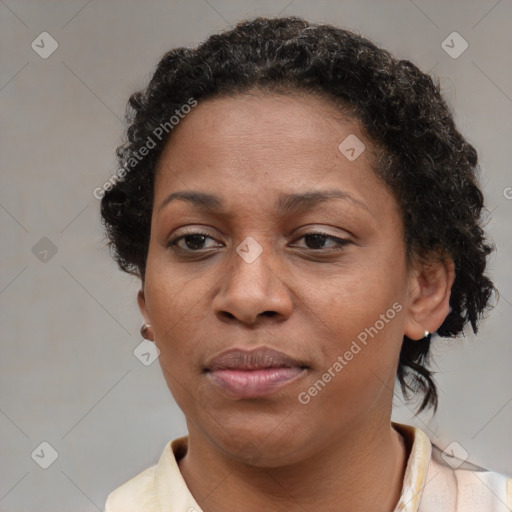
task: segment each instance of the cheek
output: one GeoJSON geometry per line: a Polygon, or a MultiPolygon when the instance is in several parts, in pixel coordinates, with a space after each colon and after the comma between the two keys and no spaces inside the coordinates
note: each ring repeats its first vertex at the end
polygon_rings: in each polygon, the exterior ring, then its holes
{"type": "Polygon", "coordinates": [[[177,337],[179,333],[191,328],[205,306],[205,302],[211,289],[213,282],[202,273],[199,278],[189,273],[185,278],[183,270],[154,258],[152,264],[148,267],[146,277],[146,301],[155,330],[155,334],[159,334],[164,339],[168,337],[177,337]]]}
{"type": "Polygon", "coordinates": [[[342,272],[319,285],[309,282],[306,313],[316,325],[321,349],[322,367],[317,369],[316,379],[331,368],[331,373],[337,374],[330,389],[339,388],[333,399],[345,400],[347,393],[351,394],[358,388],[357,394],[364,392],[362,388],[369,389],[383,386],[381,381],[388,382],[394,378],[394,373],[403,337],[404,307],[403,300],[404,294],[400,266],[395,266],[396,274],[390,277],[389,267],[380,271],[380,265],[375,264],[352,272],[342,272]]]}
{"type": "MultiPolygon", "coordinates": [[[[366,261],[361,258],[356,264],[341,268],[322,277],[318,273],[314,276],[302,275],[298,301],[303,301],[307,310],[311,309],[314,314],[336,333],[343,334],[342,339],[348,336],[354,337],[365,328],[373,325],[396,301],[400,302],[403,296],[403,286],[400,271],[397,264],[394,272],[390,273],[389,267],[370,260],[366,261]]],[[[396,311],[391,311],[389,316],[395,317],[396,311]]]]}
{"type": "Polygon", "coordinates": [[[326,410],[335,411],[340,420],[347,421],[389,401],[393,393],[396,370],[402,339],[402,305],[397,301],[375,300],[374,304],[367,303],[367,309],[357,309],[348,305],[345,311],[338,309],[334,302],[329,305],[330,310],[321,320],[329,325],[332,335],[329,339],[323,338],[322,363],[316,367],[301,391],[302,403],[307,399],[316,412],[312,415],[325,415],[326,410]]]}
{"type": "Polygon", "coordinates": [[[205,305],[200,301],[205,294],[201,286],[197,286],[193,282],[186,285],[179,283],[174,279],[168,279],[158,272],[158,278],[151,281],[151,276],[146,286],[146,299],[155,336],[155,342],[160,352],[159,361],[165,378],[173,395],[178,398],[185,392],[191,379],[200,372],[199,367],[195,373],[195,368],[198,364],[198,354],[203,346],[201,339],[202,332],[198,330],[200,309],[205,305]]]}

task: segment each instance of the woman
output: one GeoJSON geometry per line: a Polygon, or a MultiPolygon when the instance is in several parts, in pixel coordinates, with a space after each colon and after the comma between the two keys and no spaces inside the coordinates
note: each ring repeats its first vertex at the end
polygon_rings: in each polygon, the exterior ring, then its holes
{"type": "Polygon", "coordinates": [[[167,385],[187,419],[188,435],[168,443],[158,463],[110,493],[106,512],[311,510],[384,511],[506,511],[510,505],[510,481],[505,476],[439,455],[422,430],[390,422],[395,378],[410,399],[420,399],[419,410],[437,406],[436,388],[427,365],[432,336],[456,336],[468,322],[475,332],[495,288],[484,273],[491,248],[478,222],[484,201],[476,179],[477,153],[458,131],[434,82],[410,62],[397,60],[362,37],[334,27],[313,25],[299,18],[257,19],[212,36],[196,49],[175,48],[162,58],[147,89],[131,95],[128,142],[117,150],[121,167],[117,181],[102,197],[102,214],[115,258],[122,269],[141,277],[138,303],[144,319],[141,335],[155,342],[167,385]]]}

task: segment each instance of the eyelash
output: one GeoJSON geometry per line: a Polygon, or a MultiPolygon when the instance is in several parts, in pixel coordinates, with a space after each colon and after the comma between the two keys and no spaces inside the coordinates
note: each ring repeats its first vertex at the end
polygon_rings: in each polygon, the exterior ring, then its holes
{"type": "MultiPolygon", "coordinates": [[[[307,236],[311,236],[316,235],[336,242],[337,247],[325,249],[312,249],[306,248],[306,249],[317,253],[322,252],[341,250],[345,246],[351,243],[349,240],[344,239],[330,235],[326,233],[320,232],[309,232],[305,233],[295,240],[299,240],[307,236]]],[[[187,237],[202,236],[209,238],[214,239],[210,234],[198,231],[184,234],[177,237],[169,241],[170,242],[166,245],[170,248],[176,245],[179,240],[187,238],[187,237]]],[[[185,249],[178,246],[178,251],[182,251],[192,253],[200,253],[201,249],[197,250],[185,249]]]]}

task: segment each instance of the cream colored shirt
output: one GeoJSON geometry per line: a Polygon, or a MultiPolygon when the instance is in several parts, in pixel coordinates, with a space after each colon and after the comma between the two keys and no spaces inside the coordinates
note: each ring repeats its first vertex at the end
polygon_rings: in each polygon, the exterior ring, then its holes
{"type": "MultiPolygon", "coordinates": [[[[433,445],[423,431],[414,427],[393,423],[394,428],[400,432],[411,448],[407,464],[400,500],[394,512],[512,512],[512,479],[498,473],[484,470],[455,458],[452,451],[443,455],[439,449],[433,445]]],[[[180,437],[167,444],[157,464],[145,470],[110,493],[106,501],[105,512],[203,512],[190,492],[181,474],[177,461],[187,452],[187,437],[180,437]]]]}

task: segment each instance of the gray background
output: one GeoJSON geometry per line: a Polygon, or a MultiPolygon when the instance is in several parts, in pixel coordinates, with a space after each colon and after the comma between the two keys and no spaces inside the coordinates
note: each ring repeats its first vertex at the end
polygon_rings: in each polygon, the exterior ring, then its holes
{"type": "Polygon", "coordinates": [[[512,79],[510,62],[512,1],[367,1],[299,0],[231,1],[227,0],[69,1],[3,0],[0,4],[0,99],[2,106],[0,220],[2,236],[0,287],[1,326],[0,396],[0,511],[101,511],[107,493],[157,460],[166,442],[185,432],[184,420],[166,387],[157,361],[146,367],[132,353],[142,340],[138,332],[141,322],[135,300],[138,282],[118,271],[106,250],[99,219],[99,202],[92,194],[117,169],[113,150],[122,141],[124,108],[130,93],[144,85],[162,54],[172,47],[195,45],[208,35],[254,15],[301,15],[313,21],[325,21],[357,31],[440,78],[443,92],[455,111],[458,127],[480,151],[482,182],[490,212],[488,231],[498,248],[489,269],[503,296],[476,336],[441,342],[436,346],[440,408],[433,420],[429,414],[414,418],[397,393],[394,419],[418,425],[443,448],[455,440],[468,452],[470,461],[512,475],[511,451],[512,405],[510,323],[512,308],[510,219],[512,212],[511,141],[512,79]],[[470,45],[457,59],[446,54],[440,43],[456,30],[470,45]],[[58,42],[58,49],[45,60],[30,45],[45,30],[58,42]],[[46,440],[59,455],[47,470],[39,467],[52,456],[48,448],[37,448],[46,440]]]}

